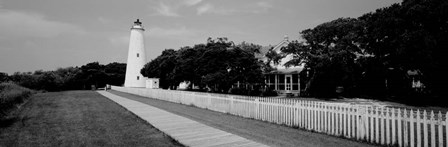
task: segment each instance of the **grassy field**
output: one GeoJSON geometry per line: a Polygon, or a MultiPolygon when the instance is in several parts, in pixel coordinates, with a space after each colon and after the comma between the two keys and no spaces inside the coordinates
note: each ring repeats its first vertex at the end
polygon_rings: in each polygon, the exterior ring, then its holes
{"type": "Polygon", "coordinates": [[[16,113],[16,118],[1,122],[0,131],[0,146],[183,146],[175,141],[147,123],[113,102],[93,91],[68,91],[64,92],[44,93],[33,95],[28,102],[16,113]]]}

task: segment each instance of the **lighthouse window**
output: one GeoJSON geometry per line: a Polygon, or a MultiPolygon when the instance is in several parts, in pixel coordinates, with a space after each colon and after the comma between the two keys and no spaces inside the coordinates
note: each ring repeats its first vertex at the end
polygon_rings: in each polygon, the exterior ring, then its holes
{"type": "Polygon", "coordinates": [[[137,80],[139,80],[139,76],[137,76],[137,80]]]}
{"type": "Polygon", "coordinates": [[[137,52],[137,57],[139,57],[139,54],[137,52]]]}

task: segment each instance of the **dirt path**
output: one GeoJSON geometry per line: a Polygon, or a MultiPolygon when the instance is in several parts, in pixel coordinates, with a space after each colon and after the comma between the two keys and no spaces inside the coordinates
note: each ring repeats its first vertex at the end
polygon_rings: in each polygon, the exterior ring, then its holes
{"type": "Polygon", "coordinates": [[[315,146],[339,146],[343,147],[362,146],[372,146],[372,145],[326,135],[317,133],[310,132],[264,122],[251,119],[247,119],[231,115],[207,110],[189,106],[153,99],[151,99],[135,95],[114,91],[110,91],[111,93],[147,104],[167,111],[175,114],[180,115],[224,131],[238,135],[245,138],[271,146],[288,146],[295,147],[302,146],[306,147],[315,146]]]}

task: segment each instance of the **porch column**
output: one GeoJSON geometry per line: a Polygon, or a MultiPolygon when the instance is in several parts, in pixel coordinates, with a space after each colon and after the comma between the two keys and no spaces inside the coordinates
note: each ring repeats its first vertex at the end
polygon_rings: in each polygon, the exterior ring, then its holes
{"type": "Polygon", "coordinates": [[[299,89],[298,96],[302,95],[301,94],[301,90],[300,77],[301,79],[300,74],[298,74],[298,91],[299,89]]]}
{"type": "Polygon", "coordinates": [[[278,90],[278,76],[279,75],[275,74],[275,90],[278,90]]]}

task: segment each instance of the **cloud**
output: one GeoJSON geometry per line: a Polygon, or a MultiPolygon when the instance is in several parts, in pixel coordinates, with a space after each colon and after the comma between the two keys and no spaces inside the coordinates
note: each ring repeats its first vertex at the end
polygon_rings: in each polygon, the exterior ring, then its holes
{"type": "Polygon", "coordinates": [[[175,37],[173,38],[182,37],[189,37],[198,35],[201,32],[198,30],[192,29],[188,29],[184,26],[176,28],[168,28],[156,27],[152,27],[149,29],[149,33],[145,33],[148,35],[152,37],[175,37]]]}
{"type": "Polygon", "coordinates": [[[238,11],[234,10],[235,9],[227,9],[220,7],[219,8],[209,3],[202,5],[197,8],[197,14],[200,15],[208,13],[211,14],[213,14],[228,15],[238,11]]]}
{"type": "Polygon", "coordinates": [[[258,2],[255,4],[259,7],[264,8],[266,9],[271,8],[274,6],[272,4],[266,1],[261,1],[259,2],[258,2]]]}
{"type": "Polygon", "coordinates": [[[236,13],[248,13],[257,14],[261,13],[266,12],[274,6],[268,1],[260,1],[256,3],[243,4],[230,8],[222,7],[224,6],[217,7],[211,3],[207,3],[202,5],[197,8],[197,15],[210,14],[226,15],[230,15],[236,13]]]}
{"type": "Polygon", "coordinates": [[[204,0],[182,0],[182,2],[177,1],[179,0],[172,1],[174,0],[165,0],[163,1],[159,1],[159,2],[155,8],[154,6],[155,12],[156,10],[156,15],[166,16],[171,17],[176,17],[180,16],[179,12],[179,9],[186,7],[191,7],[196,5],[202,2],[204,0]]]}
{"type": "Polygon", "coordinates": [[[46,38],[55,37],[61,34],[67,33],[76,34],[84,34],[85,32],[83,29],[75,25],[63,22],[56,21],[52,20],[48,20],[45,16],[38,14],[13,11],[5,10],[0,10],[0,34],[5,34],[9,37],[31,37],[46,38]]]}
{"type": "Polygon", "coordinates": [[[180,16],[177,12],[178,7],[176,6],[170,6],[162,2],[160,2],[158,7],[155,8],[155,9],[159,15],[172,17],[176,17],[180,16]]]}
{"type": "Polygon", "coordinates": [[[184,3],[188,6],[193,6],[198,4],[204,0],[185,0],[184,3]]]}
{"type": "Polygon", "coordinates": [[[111,44],[116,45],[128,45],[129,43],[130,36],[129,34],[127,35],[118,35],[114,34],[116,35],[109,35],[109,38],[108,38],[111,44]]]}

